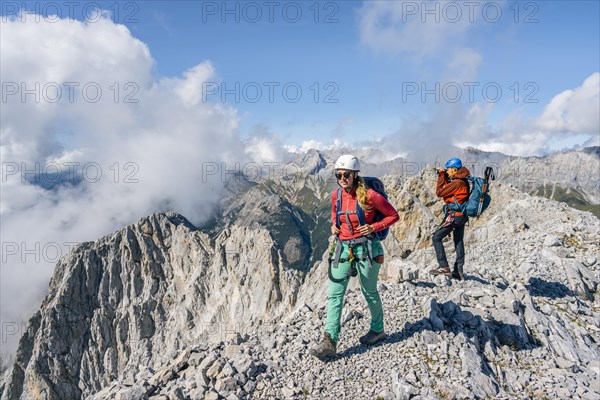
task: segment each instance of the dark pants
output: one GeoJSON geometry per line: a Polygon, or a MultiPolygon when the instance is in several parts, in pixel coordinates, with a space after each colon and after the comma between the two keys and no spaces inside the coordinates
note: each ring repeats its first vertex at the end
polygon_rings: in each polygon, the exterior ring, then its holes
{"type": "Polygon", "coordinates": [[[447,267],[449,266],[443,244],[441,241],[453,231],[453,238],[456,255],[456,259],[453,270],[457,272],[463,273],[464,257],[464,243],[463,241],[465,224],[469,218],[463,215],[461,216],[455,217],[451,224],[441,227],[433,234],[432,239],[433,244],[436,254],[437,260],[439,267],[447,267]]]}

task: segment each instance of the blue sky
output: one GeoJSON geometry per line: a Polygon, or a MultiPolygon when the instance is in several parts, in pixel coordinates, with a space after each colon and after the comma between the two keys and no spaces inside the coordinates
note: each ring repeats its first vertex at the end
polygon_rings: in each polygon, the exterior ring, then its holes
{"type": "MultiPolygon", "coordinates": [[[[240,133],[243,138],[253,133],[274,134],[285,144],[298,145],[310,139],[326,143],[337,139],[351,143],[398,134],[414,121],[426,120],[447,107],[461,106],[462,113],[475,105],[494,108],[487,111],[486,120],[492,129],[499,129],[512,114],[522,118],[537,118],[556,94],[578,87],[600,68],[600,14],[598,1],[550,1],[434,2],[288,1],[258,2],[214,1],[77,2],[71,9],[59,2],[61,15],[83,19],[82,14],[96,4],[110,11],[115,22],[124,24],[135,37],[146,43],[155,61],[153,73],[158,76],[174,77],[209,59],[215,70],[205,101],[226,103],[236,109],[241,119],[240,133]],[[373,31],[370,40],[364,26],[372,12],[373,31]],[[437,92],[440,98],[431,92],[423,97],[423,89],[437,92]],[[303,95],[295,102],[298,87],[303,95]],[[225,88],[233,91],[224,95],[225,88]]],[[[26,1],[26,8],[43,13],[56,13],[57,7],[26,1]]],[[[575,144],[582,138],[572,134],[565,142],[575,144]]],[[[3,15],[13,10],[3,5],[3,15]]]]}
{"type": "MultiPolygon", "coordinates": [[[[237,104],[232,94],[226,97],[245,118],[244,129],[249,130],[255,124],[264,124],[294,144],[313,136],[335,138],[334,127],[341,125],[344,139],[359,138],[364,134],[379,137],[395,132],[406,117],[427,115],[435,105],[434,94],[427,95],[424,102],[420,95],[422,87],[434,89],[436,81],[442,84],[449,54],[443,47],[466,46],[481,55],[480,65],[470,79],[476,83],[472,102],[464,85],[460,102],[468,105],[478,102],[486,103],[480,88],[489,82],[498,83],[503,92],[490,119],[493,123],[513,111],[534,117],[557,93],[579,86],[583,80],[599,69],[599,3],[594,1],[544,2],[495,2],[487,8],[488,19],[482,19],[484,2],[473,5],[473,24],[469,20],[467,2],[455,2],[457,9],[439,7],[439,12],[426,14],[422,2],[406,2],[404,22],[426,19],[425,25],[450,25],[455,16],[454,10],[459,9],[464,14],[457,23],[468,21],[465,34],[457,34],[430,54],[422,56],[413,50],[385,51],[362,44],[359,23],[363,2],[339,2],[290,2],[274,2],[273,23],[269,23],[268,7],[261,5],[262,17],[256,24],[252,22],[254,8],[238,2],[206,2],[202,5],[189,2],[147,2],[140,6],[139,24],[131,28],[135,35],[148,43],[157,63],[157,73],[171,75],[206,59],[212,61],[225,87],[240,83],[240,93],[248,82],[298,82],[304,93],[299,103],[289,103],[277,89],[273,103],[268,102],[266,89],[256,105],[246,101],[244,95],[237,104]],[[298,23],[289,23],[283,10],[286,5],[291,20],[298,4],[304,13],[298,23]],[[419,93],[402,98],[402,87],[414,83],[419,84],[419,93]],[[237,5],[239,12],[222,16],[223,9],[235,10],[237,5]],[[502,18],[495,18],[496,5],[501,6],[502,18]],[[339,103],[326,103],[327,94],[339,103]],[[321,86],[315,103],[316,91],[313,82],[321,86]],[[334,83],[324,89],[326,82],[334,83]],[[514,101],[517,94],[524,97],[514,101]]],[[[220,101],[220,92],[207,98],[220,101]]],[[[492,86],[489,96],[496,96],[492,86]]],[[[435,11],[435,5],[424,6],[435,11]]]]}

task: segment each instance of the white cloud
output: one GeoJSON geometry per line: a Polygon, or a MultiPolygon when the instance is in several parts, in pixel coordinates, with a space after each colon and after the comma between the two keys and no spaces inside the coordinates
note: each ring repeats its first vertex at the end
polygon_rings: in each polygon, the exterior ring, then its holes
{"type": "MultiPolygon", "coordinates": [[[[495,110],[495,103],[487,102],[475,103],[467,107],[459,103],[432,103],[426,118],[418,118],[411,115],[406,118],[396,132],[382,139],[364,142],[365,146],[385,151],[390,157],[401,156],[412,161],[429,162],[433,159],[444,159],[452,156],[456,146],[463,148],[471,146],[486,151],[496,151],[511,155],[531,156],[547,154],[551,152],[568,148],[594,146],[600,143],[600,132],[598,124],[600,106],[598,98],[600,73],[594,73],[584,80],[581,86],[563,92],[555,96],[545,108],[541,115],[532,118],[522,115],[520,111],[513,112],[497,122],[492,122],[495,110]]],[[[289,151],[304,152],[312,148],[327,150],[348,146],[339,141],[329,144],[316,140],[304,141],[300,147],[286,147],[289,151]]],[[[476,53],[472,58],[474,65],[479,62],[476,53]]]]}
{"type": "Polygon", "coordinates": [[[507,116],[494,128],[487,122],[493,111],[493,104],[482,105],[474,104],[464,116],[455,116],[464,120],[464,134],[454,142],[459,147],[471,146],[488,151],[497,151],[512,155],[542,155],[557,150],[585,145],[594,145],[600,136],[600,102],[599,98],[600,84],[600,73],[596,72],[585,79],[581,86],[564,91],[553,97],[540,116],[533,118],[525,118],[517,112],[507,116]]]}
{"type": "Polygon", "coordinates": [[[238,135],[238,117],[235,109],[202,101],[202,84],[216,73],[209,60],[185,71],[181,77],[157,78],[151,74],[154,62],[146,45],[131,35],[125,26],[115,24],[107,18],[88,23],[64,19],[51,22],[31,18],[24,22],[16,18],[2,23],[0,42],[2,50],[1,66],[3,89],[1,130],[2,180],[1,203],[3,257],[1,273],[1,299],[0,320],[18,321],[34,308],[45,292],[56,259],[51,252],[57,244],[65,254],[70,243],[95,239],[153,212],[175,210],[197,223],[207,219],[218,200],[225,170],[230,170],[250,159],[238,135]],[[51,172],[60,172],[67,184],[50,187],[55,177],[51,172]],[[86,86],[101,89],[101,95],[81,91],[86,86]],[[22,88],[36,92],[22,98],[22,88]],[[62,89],[62,96],[58,96],[57,86],[62,89]]]}
{"type": "Polygon", "coordinates": [[[544,130],[551,132],[587,133],[600,134],[600,72],[596,72],[590,76],[577,88],[564,91],[555,96],[545,108],[543,113],[536,122],[537,126],[544,130]]]}
{"type": "Polygon", "coordinates": [[[185,71],[183,79],[176,79],[174,91],[176,92],[186,106],[196,106],[203,98],[204,85],[212,85],[216,83],[210,81],[214,74],[214,68],[210,62],[205,62],[185,71]]]}
{"type": "Polygon", "coordinates": [[[283,146],[287,151],[295,153],[307,153],[309,150],[314,149],[322,151],[338,149],[343,148],[351,148],[352,146],[348,143],[342,141],[338,139],[334,139],[333,142],[327,143],[315,139],[311,139],[302,142],[301,146],[287,145],[283,146]]]}
{"type": "Polygon", "coordinates": [[[478,140],[483,137],[488,137],[493,132],[493,128],[488,122],[489,119],[493,111],[493,103],[487,103],[483,104],[477,103],[470,107],[467,112],[465,117],[464,126],[459,137],[456,141],[459,142],[463,141],[468,142],[474,140],[478,140]]]}
{"type": "MultiPolygon", "coordinates": [[[[365,1],[358,12],[360,39],[363,44],[374,51],[394,56],[401,54],[418,64],[419,73],[433,81],[411,82],[420,88],[422,96],[424,88],[449,88],[448,96],[453,95],[455,86],[465,94],[465,82],[476,82],[479,69],[483,62],[483,57],[474,49],[468,46],[468,34],[479,25],[481,17],[481,9],[475,13],[471,6],[484,7],[481,3],[466,5],[462,3],[434,1],[427,0],[419,2],[393,1],[365,1]],[[423,59],[428,60],[427,67],[435,65],[434,74],[429,76],[423,59]]],[[[414,161],[445,158],[451,155],[453,143],[462,135],[466,116],[464,106],[458,102],[443,101],[428,104],[427,111],[428,118],[418,119],[413,116],[408,116],[396,133],[384,140],[386,150],[394,154],[402,154],[414,161]]],[[[445,89],[437,89],[445,94],[445,89]]]]}
{"type": "MultiPolygon", "coordinates": [[[[402,84],[413,84],[421,88],[421,97],[425,88],[441,87],[449,89],[449,96],[457,90],[465,90],[464,83],[477,81],[478,71],[483,62],[483,56],[468,44],[468,40],[473,37],[473,30],[480,26],[482,18],[481,10],[488,2],[467,3],[426,0],[418,2],[406,1],[365,1],[357,12],[360,38],[361,43],[372,51],[392,56],[402,55],[403,61],[413,61],[418,77],[427,81],[406,81],[402,84]]],[[[492,2],[495,7],[501,7],[504,2],[492,2]]],[[[447,107],[452,110],[454,105],[447,107]]]]}
{"type": "Polygon", "coordinates": [[[264,135],[259,136],[251,136],[246,142],[245,147],[245,151],[255,163],[267,163],[280,162],[283,158],[285,150],[280,141],[279,138],[273,135],[268,136],[264,135]]]}
{"type": "Polygon", "coordinates": [[[495,152],[500,152],[509,155],[527,156],[534,155],[541,155],[549,151],[548,144],[548,137],[542,132],[537,131],[529,132],[521,132],[512,130],[502,131],[501,136],[496,138],[491,137],[487,140],[475,143],[467,142],[458,142],[459,147],[464,147],[471,146],[484,151],[495,152]]]}
{"type": "Polygon", "coordinates": [[[390,54],[411,53],[421,57],[434,55],[449,45],[453,45],[460,40],[463,36],[473,25],[478,14],[469,12],[459,3],[455,3],[449,8],[447,3],[435,1],[410,2],[402,1],[364,1],[362,8],[358,10],[360,37],[363,44],[374,50],[390,54]],[[460,10],[456,13],[453,5],[457,5],[460,10]]]}
{"type": "Polygon", "coordinates": [[[478,71],[483,59],[479,53],[469,48],[459,48],[454,51],[448,64],[444,71],[445,76],[444,79],[447,82],[454,82],[459,83],[473,81],[476,79],[478,71]]]}

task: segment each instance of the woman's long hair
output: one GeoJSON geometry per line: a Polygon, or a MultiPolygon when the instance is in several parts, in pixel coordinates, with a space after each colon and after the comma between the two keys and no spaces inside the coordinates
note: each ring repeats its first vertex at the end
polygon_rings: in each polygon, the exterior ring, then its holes
{"type": "Polygon", "coordinates": [[[358,202],[361,207],[366,211],[370,211],[371,207],[368,201],[368,190],[362,177],[358,176],[356,180],[355,186],[358,202]]]}

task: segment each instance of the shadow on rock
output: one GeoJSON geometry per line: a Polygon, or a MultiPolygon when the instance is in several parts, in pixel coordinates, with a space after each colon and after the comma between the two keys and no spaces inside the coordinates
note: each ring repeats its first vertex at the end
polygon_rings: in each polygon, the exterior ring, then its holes
{"type": "Polygon", "coordinates": [[[548,282],[541,279],[532,276],[529,280],[529,284],[525,285],[531,296],[540,297],[546,297],[552,299],[563,298],[569,296],[575,296],[571,289],[561,283],[557,282],[548,282]]]}
{"type": "Polygon", "coordinates": [[[424,281],[418,281],[414,282],[412,281],[408,281],[411,283],[416,287],[421,288],[427,288],[432,289],[437,287],[436,283],[424,281]]]}
{"type": "Polygon", "coordinates": [[[504,290],[509,286],[503,283],[491,283],[481,277],[475,275],[471,275],[465,274],[465,280],[470,280],[475,281],[483,285],[490,285],[492,284],[501,290],[504,290]]]}
{"type": "Polygon", "coordinates": [[[457,335],[461,333],[476,343],[477,348],[483,349],[488,342],[495,348],[505,345],[516,351],[536,348],[540,344],[528,333],[523,316],[523,310],[519,307],[515,310],[496,310],[486,319],[467,310],[462,310],[460,306],[451,301],[439,304],[433,298],[430,303],[423,311],[430,315],[414,323],[406,323],[402,330],[391,334],[383,341],[368,347],[358,344],[349,348],[338,354],[336,358],[342,358],[366,352],[373,348],[401,342],[420,332],[427,331],[440,332],[444,330],[457,335]]]}

